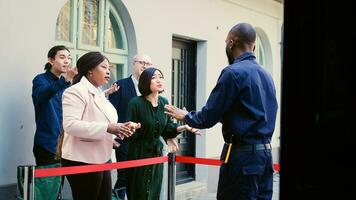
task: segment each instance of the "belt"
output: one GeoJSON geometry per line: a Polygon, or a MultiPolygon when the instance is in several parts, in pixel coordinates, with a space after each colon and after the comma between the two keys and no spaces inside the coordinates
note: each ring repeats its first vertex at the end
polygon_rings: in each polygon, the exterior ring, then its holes
{"type": "Polygon", "coordinates": [[[271,144],[269,143],[267,144],[261,144],[245,145],[233,145],[235,144],[231,145],[238,151],[250,151],[267,150],[271,150],[272,148],[271,144]]]}

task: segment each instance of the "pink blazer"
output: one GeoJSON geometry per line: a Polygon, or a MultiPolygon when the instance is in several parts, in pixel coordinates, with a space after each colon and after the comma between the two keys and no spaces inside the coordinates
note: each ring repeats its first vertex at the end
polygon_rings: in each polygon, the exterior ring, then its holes
{"type": "Polygon", "coordinates": [[[113,135],[106,132],[109,122],[117,123],[117,111],[106,98],[103,92],[99,89],[95,87],[84,77],[78,83],[68,88],[64,91],[62,99],[63,111],[63,121],[64,137],[62,147],[62,158],[69,160],[93,164],[97,164],[106,163],[111,157],[113,142],[113,135]]]}

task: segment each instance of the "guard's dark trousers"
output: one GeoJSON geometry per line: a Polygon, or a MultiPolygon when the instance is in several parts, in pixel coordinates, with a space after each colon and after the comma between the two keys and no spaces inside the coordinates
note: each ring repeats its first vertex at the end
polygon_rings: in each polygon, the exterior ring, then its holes
{"type": "Polygon", "coordinates": [[[246,151],[239,151],[238,148],[232,148],[229,160],[227,164],[223,164],[220,169],[217,196],[218,200],[272,200],[273,184],[273,164],[271,150],[269,149],[246,151]]]}

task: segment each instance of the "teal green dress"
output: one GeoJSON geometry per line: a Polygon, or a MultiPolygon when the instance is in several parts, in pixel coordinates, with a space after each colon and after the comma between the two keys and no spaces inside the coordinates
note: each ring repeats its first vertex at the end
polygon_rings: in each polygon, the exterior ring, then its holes
{"type": "MultiPolygon", "coordinates": [[[[133,98],[129,103],[128,108],[128,120],[141,123],[141,128],[135,131],[137,132],[128,139],[130,140],[129,145],[127,159],[131,160],[156,157],[162,156],[163,145],[159,138],[161,136],[164,138],[173,138],[178,135],[177,130],[178,124],[174,123],[164,112],[164,105],[168,104],[168,100],[160,96],[158,97],[158,107],[153,107],[151,103],[142,96],[138,96],[133,98]]],[[[127,172],[127,196],[129,200],[159,200],[163,174],[163,164],[157,164],[140,167],[129,168],[127,172]]]]}

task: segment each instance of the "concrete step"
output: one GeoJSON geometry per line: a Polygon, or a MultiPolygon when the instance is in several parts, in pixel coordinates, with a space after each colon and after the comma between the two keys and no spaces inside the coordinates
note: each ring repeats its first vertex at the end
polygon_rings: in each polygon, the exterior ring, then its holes
{"type": "Polygon", "coordinates": [[[209,194],[205,194],[198,197],[191,198],[191,200],[216,200],[216,193],[207,193],[209,194]]]}
{"type": "Polygon", "coordinates": [[[191,182],[176,186],[175,191],[175,196],[176,200],[191,200],[200,196],[207,194],[207,184],[205,183],[194,181],[191,182]]]}

